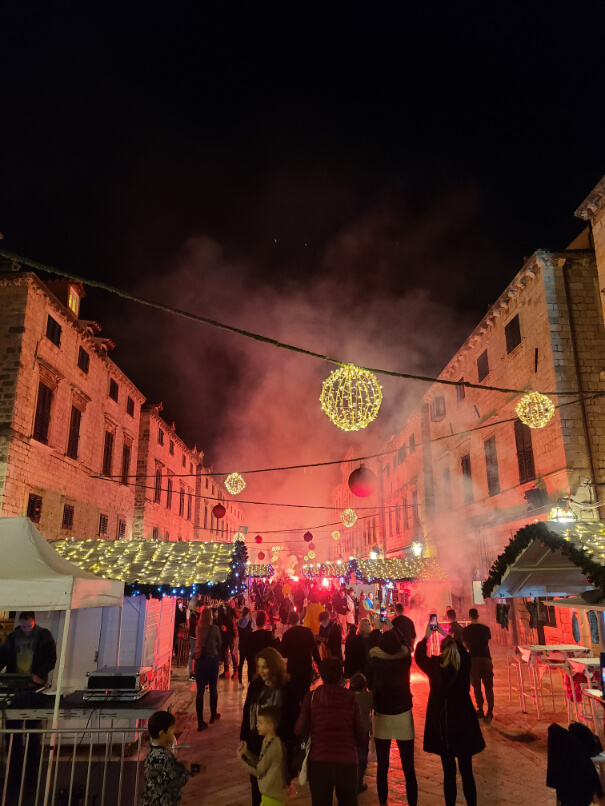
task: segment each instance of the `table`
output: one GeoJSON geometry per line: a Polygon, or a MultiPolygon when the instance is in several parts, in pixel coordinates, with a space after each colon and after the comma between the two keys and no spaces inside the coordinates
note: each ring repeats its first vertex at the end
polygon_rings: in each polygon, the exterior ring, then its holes
{"type": "MultiPolygon", "coordinates": [[[[175,692],[162,690],[151,690],[137,701],[121,702],[110,701],[104,702],[84,700],[84,691],[77,691],[65,697],[61,697],[59,715],[60,719],[80,719],[89,720],[94,715],[100,720],[132,719],[139,720],[147,720],[156,710],[168,710],[175,692]]],[[[14,708],[9,705],[1,710],[5,719],[12,720],[36,720],[51,719],[53,715],[54,696],[50,695],[48,705],[22,706],[14,708]]]]}
{"type": "Polygon", "coordinates": [[[536,661],[538,657],[544,657],[550,655],[559,656],[551,658],[554,660],[566,660],[571,657],[580,657],[585,656],[592,651],[590,648],[578,645],[564,644],[557,644],[553,645],[524,645],[517,647],[523,660],[527,663],[531,663],[536,661]]]}
{"type": "Polygon", "coordinates": [[[596,669],[600,668],[600,658],[584,657],[582,658],[568,658],[568,663],[574,673],[584,674],[588,677],[594,674],[596,669]]]}

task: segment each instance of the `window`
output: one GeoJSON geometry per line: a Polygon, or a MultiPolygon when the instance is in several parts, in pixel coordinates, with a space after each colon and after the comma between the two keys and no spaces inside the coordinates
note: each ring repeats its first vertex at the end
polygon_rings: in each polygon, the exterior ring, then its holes
{"type": "Polygon", "coordinates": [[[160,445],[164,445],[164,433],[162,429],[160,428],[158,431],[158,444],[160,445]]]}
{"type": "Polygon", "coordinates": [[[485,349],[478,358],[477,360],[478,382],[480,382],[486,378],[489,373],[488,353],[485,349]]]}
{"type": "Polygon", "coordinates": [[[119,518],[117,524],[117,539],[124,539],[126,535],[126,522],[123,518],[119,518]]]}
{"type": "Polygon", "coordinates": [[[52,343],[59,347],[61,343],[61,336],[62,330],[61,326],[53,317],[49,315],[47,319],[46,336],[52,343]]]}
{"type": "Polygon", "coordinates": [[[461,457],[461,466],[463,481],[464,503],[466,505],[473,503],[473,493],[471,469],[471,461],[470,454],[466,454],[461,457]]]}
{"type": "Polygon", "coordinates": [[[442,511],[450,511],[452,507],[451,488],[451,480],[450,467],[445,465],[442,470],[442,511]]]}
{"type": "Polygon", "coordinates": [[[397,454],[398,458],[398,463],[401,464],[406,460],[407,456],[407,445],[404,443],[399,449],[397,454]]]}
{"type": "Polygon", "coordinates": [[[412,526],[414,527],[418,526],[419,522],[418,497],[417,490],[413,490],[411,496],[412,518],[412,526]]]}
{"type": "Polygon", "coordinates": [[[189,472],[192,476],[193,472],[193,465],[191,461],[189,464],[189,472]]]}
{"type": "Polygon", "coordinates": [[[521,342],[521,338],[519,318],[517,314],[505,327],[506,346],[507,354],[511,353],[521,342]]]}
{"type": "Polygon", "coordinates": [[[205,489],[208,489],[209,487],[209,481],[207,477],[206,476],[205,483],[205,489]]]}
{"type": "Polygon", "coordinates": [[[184,454],[182,456],[182,468],[186,468],[186,458],[184,454]]]}
{"type": "Polygon", "coordinates": [[[439,422],[443,420],[446,414],[445,396],[437,396],[431,403],[430,411],[431,421],[434,422],[439,422]]]}
{"type": "Polygon", "coordinates": [[[109,386],[109,397],[116,402],[118,402],[119,396],[119,385],[114,379],[110,379],[109,386]]]}
{"type": "Polygon", "coordinates": [[[179,516],[183,517],[185,512],[185,490],[181,485],[179,493],[179,516]]]}
{"type": "Polygon", "coordinates": [[[206,506],[204,509],[204,529],[207,529],[208,521],[208,510],[206,506]]]}
{"type": "Polygon", "coordinates": [[[63,509],[62,526],[61,528],[64,529],[71,530],[73,527],[74,507],[71,505],[65,504],[63,509]]]}
{"type": "Polygon", "coordinates": [[[535,479],[535,466],[532,443],[531,430],[527,425],[523,424],[520,420],[515,420],[514,427],[519,475],[519,483],[523,484],[535,479]]]}
{"type": "Polygon", "coordinates": [[[99,528],[98,532],[99,536],[107,536],[108,530],[108,515],[104,514],[99,514],[99,528]]]}
{"type": "Polygon", "coordinates": [[[131,445],[124,441],[122,452],[121,482],[124,486],[129,484],[129,475],[131,455],[131,445]]]}
{"type": "Polygon", "coordinates": [[[156,469],[155,476],[154,501],[154,503],[160,503],[161,499],[162,472],[160,469],[156,469]]]}
{"type": "Polygon", "coordinates": [[[466,387],[464,385],[464,378],[461,378],[458,382],[456,386],[456,398],[457,402],[462,402],[465,398],[465,391],[466,387]]]}
{"type": "Polygon", "coordinates": [[[42,497],[36,494],[30,493],[28,498],[27,517],[34,523],[39,523],[41,517],[42,497]]]}
{"type": "Polygon", "coordinates": [[[415,441],[415,435],[411,433],[409,440],[409,450],[410,454],[416,453],[415,452],[416,448],[415,441]]]}
{"type": "Polygon", "coordinates": [[[173,484],[172,480],[168,478],[167,483],[167,491],[166,508],[171,509],[172,502],[173,484]]]}
{"type": "Polygon", "coordinates": [[[191,520],[192,516],[192,495],[189,491],[187,499],[187,520],[191,520]]]}
{"type": "Polygon", "coordinates": [[[50,418],[53,395],[53,390],[48,386],[39,381],[38,390],[38,396],[34,423],[33,436],[34,439],[44,444],[48,444],[48,435],[50,423],[50,418]]]}
{"type": "Polygon", "coordinates": [[[72,459],[77,460],[78,456],[78,452],[81,420],[81,412],[77,407],[72,406],[71,410],[68,441],[66,455],[72,459]]]}
{"type": "Polygon", "coordinates": [[[77,367],[85,373],[88,374],[89,370],[90,358],[89,354],[80,346],[78,352],[77,367]]]}
{"type": "Polygon", "coordinates": [[[497,459],[496,440],[494,435],[484,442],[487,476],[488,496],[492,496],[498,494],[500,490],[498,464],[497,459]]]}
{"type": "Polygon", "coordinates": [[[164,538],[165,542],[170,542],[170,534],[168,530],[165,530],[165,533],[164,538]]]}
{"type": "Polygon", "coordinates": [[[111,476],[112,472],[112,460],[114,436],[112,432],[106,430],[105,434],[102,469],[102,475],[107,476],[111,476]]]}
{"type": "Polygon", "coordinates": [[[159,541],[159,528],[157,527],[153,527],[152,532],[152,539],[157,541],[158,539],[159,541]]]}
{"type": "Polygon", "coordinates": [[[169,451],[170,455],[174,455],[174,441],[171,439],[169,442],[169,451]]]}
{"type": "Polygon", "coordinates": [[[130,396],[127,396],[126,407],[126,412],[129,416],[134,417],[135,410],[135,406],[134,401],[130,396]]]}
{"type": "Polygon", "coordinates": [[[72,288],[70,288],[68,298],[68,306],[77,317],[79,310],[79,301],[80,303],[79,297],[72,288]]]}

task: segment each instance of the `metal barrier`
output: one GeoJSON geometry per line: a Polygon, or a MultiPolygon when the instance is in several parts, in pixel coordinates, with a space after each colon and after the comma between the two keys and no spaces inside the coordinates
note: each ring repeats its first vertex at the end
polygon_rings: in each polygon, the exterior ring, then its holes
{"type": "Polygon", "coordinates": [[[0,730],[0,806],[137,806],[144,783],[142,748],[142,729],[134,742],[127,740],[133,736],[133,729],[90,729],[86,730],[14,729],[10,727],[0,730]]]}

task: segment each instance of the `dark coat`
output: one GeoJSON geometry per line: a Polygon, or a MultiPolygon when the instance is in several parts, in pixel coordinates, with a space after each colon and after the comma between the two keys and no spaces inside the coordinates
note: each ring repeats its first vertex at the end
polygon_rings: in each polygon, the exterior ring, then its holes
{"type": "MultiPolygon", "coordinates": [[[[35,638],[34,649],[31,670],[31,674],[35,675],[46,682],[49,674],[55,667],[57,658],[55,641],[49,630],[35,625],[33,629],[35,638]]],[[[0,670],[6,668],[7,673],[15,673],[17,660],[15,639],[17,630],[21,631],[19,626],[15,631],[9,634],[4,642],[0,647],[0,670]]]]}
{"type": "Polygon", "coordinates": [[[363,674],[367,677],[368,673],[368,661],[369,639],[360,634],[349,634],[346,639],[345,646],[345,652],[344,671],[345,677],[351,678],[355,673],[359,672],[363,674]]]}
{"type": "Polygon", "coordinates": [[[404,713],[412,708],[412,698],[410,686],[411,653],[407,647],[403,646],[394,656],[377,647],[372,648],[369,653],[369,681],[373,695],[373,709],[378,713],[392,715],[404,713]]]}
{"type": "Polygon", "coordinates": [[[546,785],[556,790],[557,797],[562,806],[589,806],[593,800],[593,795],[603,796],[603,792],[598,774],[586,748],[571,732],[554,722],[548,729],[548,753],[546,785]]]}
{"type": "Polygon", "coordinates": [[[296,625],[289,628],[283,635],[281,641],[281,653],[287,660],[287,670],[292,678],[310,684],[313,672],[312,661],[319,667],[321,660],[315,638],[309,628],[300,625],[296,625]]]}
{"type": "Polygon", "coordinates": [[[337,764],[354,765],[358,763],[357,747],[367,736],[357,701],[353,692],[336,684],[324,684],[305,696],[300,714],[296,723],[296,734],[302,738],[310,734],[311,740],[309,761],[327,762],[337,764]]]}
{"type": "MultiPolygon", "coordinates": [[[[256,755],[260,755],[263,739],[256,730],[256,724],[251,725],[251,708],[260,707],[264,704],[268,704],[267,695],[271,696],[273,692],[268,689],[261,678],[256,678],[250,683],[244,705],[240,734],[240,740],[245,741],[250,751],[256,755]]],[[[284,743],[289,755],[295,743],[295,735],[294,730],[300,707],[297,689],[288,680],[283,687],[276,689],[277,699],[276,703],[281,709],[281,718],[277,733],[284,743]]]]}
{"type": "Polygon", "coordinates": [[[476,712],[470,696],[470,655],[461,643],[457,643],[461,661],[460,668],[456,671],[450,666],[442,669],[439,656],[427,657],[427,641],[425,637],[416,646],[415,657],[417,665],[429,677],[430,691],[427,706],[423,748],[426,752],[439,754],[452,753],[456,756],[474,755],[482,751],[485,746],[476,712]]]}
{"type": "Polygon", "coordinates": [[[255,630],[247,637],[245,647],[245,657],[248,663],[249,672],[256,673],[256,656],[259,652],[268,647],[272,647],[279,650],[279,643],[270,630],[262,629],[255,630]]]}

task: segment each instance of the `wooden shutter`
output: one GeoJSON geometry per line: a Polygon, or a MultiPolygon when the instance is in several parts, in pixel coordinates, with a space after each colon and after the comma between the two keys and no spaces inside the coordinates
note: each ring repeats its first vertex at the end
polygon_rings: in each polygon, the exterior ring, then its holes
{"type": "Polygon", "coordinates": [[[535,479],[535,467],[532,443],[531,429],[519,420],[516,420],[514,424],[516,446],[519,472],[519,483],[523,484],[535,479]]]}
{"type": "Polygon", "coordinates": [[[28,499],[27,516],[32,522],[36,523],[40,522],[41,515],[42,497],[36,494],[31,493],[28,499]]]}
{"type": "Polygon", "coordinates": [[[495,436],[491,436],[484,444],[487,476],[488,496],[492,496],[499,493],[500,489],[495,436]]]}
{"type": "Polygon", "coordinates": [[[472,484],[471,461],[470,454],[467,454],[461,457],[461,467],[463,479],[464,497],[464,503],[467,504],[473,503],[473,489],[472,484]]]}
{"type": "Polygon", "coordinates": [[[53,395],[53,390],[41,382],[39,382],[38,391],[38,396],[34,423],[33,438],[40,442],[47,444],[53,395]]]}
{"type": "Polygon", "coordinates": [[[162,477],[162,473],[160,469],[156,469],[155,481],[154,502],[158,504],[161,500],[161,491],[162,477]]]}
{"type": "Polygon", "coordinates": [[[126,443],[123,444],[122,458],[121,481],[122,484],[127,485],[129,482],[129,475],[131,452],[131,446],[126,443]]]}
{"type": "Polygon", "coordinates": [[[111,476],[112,466],[113,440],[115,436],[109,431],[105,431],[105,437],[103,459],[103,467],[102,474],[105,476],[111,476]]]}
{"type": "Polygon", "coordinates": [[[81,418],[81,413],[79,409],[72,405],[70,420],[67,454],[68,457],[74,459],[78,459],[78,452],[81,418]]]}

